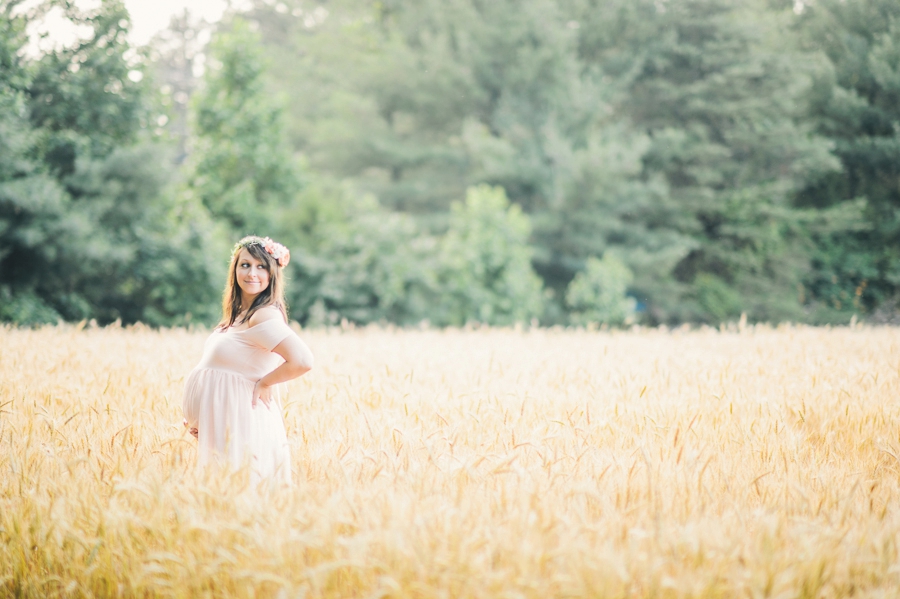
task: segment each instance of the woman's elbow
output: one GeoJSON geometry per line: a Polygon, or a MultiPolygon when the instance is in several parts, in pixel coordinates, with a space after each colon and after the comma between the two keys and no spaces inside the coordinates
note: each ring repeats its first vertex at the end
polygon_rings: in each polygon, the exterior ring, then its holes
{"type": "Polygon", "coordinates": [[[304,353],[303,355],[299,356],[295,363],[295,367],[299,377],[300,376],[309,372],[313,368],[314,364],[314,359],[311,353],[304,353]]]}

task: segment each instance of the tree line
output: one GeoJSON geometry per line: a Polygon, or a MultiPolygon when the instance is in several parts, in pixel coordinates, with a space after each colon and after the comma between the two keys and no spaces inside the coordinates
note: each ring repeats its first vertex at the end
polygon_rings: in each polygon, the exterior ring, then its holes
{"type": "Polygon", "coordinates": [[[896,321],[900,296],[900,5],[892,0],[386,0],[260,0],[211,27],[182,15],[145,48],[128,45],[129,17],[120,2],[108,0],[90,11],[61,0],[29,7],[15,0],[0,1],[0,320],[22,324],[89,319],[169,325],[213,322],[229,248],[243,234],[269,235],[291,247],[289,298],[292,318],[310,326],[340,322],[452,325],[534,323],[550,325],[714,323],[737,319],[823,323],[896,321]],[[39,52],[29,50],[29,26],[55,12],[81,27],[79,42],[39,52]]]}

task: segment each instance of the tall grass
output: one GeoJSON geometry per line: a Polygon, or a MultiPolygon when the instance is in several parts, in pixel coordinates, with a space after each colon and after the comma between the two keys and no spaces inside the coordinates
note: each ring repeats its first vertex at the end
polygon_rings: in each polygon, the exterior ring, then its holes
{"type": "Polygon", "coordinates": [[[181,392],[184,376],[199,359],[204,332],[59,327],[34,330],[0,329],[0,596],[249,597],[891,597],[900,595],[900,330],[887,328],[823,329],[789,327],[736,330],[606,332],[482,330],[466,331],[305,331],[318,362],[314,372],[288,385],[284,411],[297,483],[289,489],[250,488],[246,471],[194,474],[195,442],[181,427],[181,392]]]}

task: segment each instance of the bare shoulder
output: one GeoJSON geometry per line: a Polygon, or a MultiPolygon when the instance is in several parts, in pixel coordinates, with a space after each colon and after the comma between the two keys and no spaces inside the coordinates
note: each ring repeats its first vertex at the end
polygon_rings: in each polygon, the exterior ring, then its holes
{"type": "Polygon", "coordinates": [[[248,324],[251,327],[272,320],[277,320],[281,322],[285,321],[284,316],[280,309],[273,305],[271,305],[259,309],[252,315],[248,324]]]}

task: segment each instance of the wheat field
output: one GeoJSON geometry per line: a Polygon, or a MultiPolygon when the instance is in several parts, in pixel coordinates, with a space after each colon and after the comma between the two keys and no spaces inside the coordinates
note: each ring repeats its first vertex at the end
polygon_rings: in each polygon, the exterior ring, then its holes
{"type": "Polygon", "coordinates": [[[744,327],[616,332],[557,330],[325,330],[301,332],[318,360],[312,373],[287,385],[283,410],[292,451],[295,485],[287,488],[250,487],[246,471],[195,473],[195,442],[180,425],[182,380],[199,359],[205,331],[60,326],[31,330],[0,328],[0,596],[21,597],[623,597],[895,597],[900,595],[900,329],[885,328],[744,327]]]}

